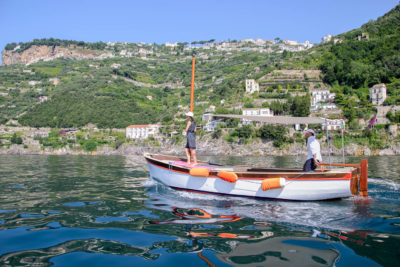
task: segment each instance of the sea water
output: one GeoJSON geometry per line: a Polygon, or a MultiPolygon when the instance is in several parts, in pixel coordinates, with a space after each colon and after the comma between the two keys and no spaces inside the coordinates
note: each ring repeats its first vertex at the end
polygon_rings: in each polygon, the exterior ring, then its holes
{"type": "MultiPolygon", "coordinates": [[[[54,156],[0,155],[0,266],[32,265],[37,266],[206,266],[319,266],[400,266],[400,157],[369,157],[369,199],[354,197],[340,200],[308,202],[270,201],[208,195],[176,191],[149,179],[149,171],[142,156],[54,156]]],[[[304,157],[209,157],[203,156],[199,159],[222,164],[279,167],[301,167],[304,157]]],[[[352,157],[346,159],[347,163],[359,162],[360,158],[352,157]]],[[[338,163],[342,159],[332,157],[338,163]]]]}

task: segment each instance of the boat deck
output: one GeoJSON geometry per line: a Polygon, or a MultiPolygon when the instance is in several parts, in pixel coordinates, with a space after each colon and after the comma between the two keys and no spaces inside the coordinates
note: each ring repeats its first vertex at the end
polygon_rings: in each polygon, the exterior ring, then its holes
{"type": "Polygon", "coordinates": [[[227,171],[234,172],[238,174],[238,176],[255,177],[274,175],[276,176],[277,174],[282,175],[289,177],[298,175],[307,176],[334,176],[347,174],[354,171],[355,168],[350,167],[344,168],[325,168],[324,170],[318,169],[313,172],[305,172],[301,169],[295,168],[282,168],[252,167],[245,165],[221,165],[209,162],[199,161],[197,165],[187,164],[186,162],[186,158],[182,158],[174,156],[161,155],[151,154],[146,154],[145,157],[152,160],[156,161],[169,168],[184,170],[188,171],[194,168],[205,168],[210,170],[210,172],[227,171]]]}

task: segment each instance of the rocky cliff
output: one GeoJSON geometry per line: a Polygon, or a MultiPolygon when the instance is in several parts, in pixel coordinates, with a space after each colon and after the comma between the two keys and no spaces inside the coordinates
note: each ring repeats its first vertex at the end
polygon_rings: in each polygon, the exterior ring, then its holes
{"type": "Polygon", "coordinates": [[[76,59],[80,60],[85,59],[102,59],[107,58],[113,56],[111,52],[100,52],[91,50],[83,49],[79,49],[67,47],[53,46],[43,46],[32,45],[31,47],[21,52],[18,51],[18,49],[10,50],[2,50],[2,65],[21,64],[30,64],[42,60],[47,61],[62,57],[69,59],[76,59]]]}

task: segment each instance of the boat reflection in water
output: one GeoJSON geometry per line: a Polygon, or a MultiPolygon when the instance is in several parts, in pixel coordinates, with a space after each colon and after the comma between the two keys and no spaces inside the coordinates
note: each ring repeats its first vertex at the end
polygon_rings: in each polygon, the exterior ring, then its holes
{"type": "MultiPolygon", "coordinates": [[[[253,221],[251,226],[247,220],[245,226],[237,228],[237,225],[231,225],[231,223],[246,219],[235,215],[217,215],[211,214],[202,209],[194,208],[182,208],[172,207],[170,212],[180,218],[164,221],[150,221],[151,224],[165,225],[170,224],[186,225],[185,234],[190,241],[184,245],[186,252],[196,252],[199,258],[203,260],[210,266],[214,266],[219,265],[203,254],[203,250],[211,249],[217,252],[215,255],[217,259],[230,265],[241,266],[260,266],[270,265],[274,266],[278,265],[283,266],[334,266],[339,259],[343,250],[337,242],[338,239],[356,243],[358,245],[364,245],[367,233],[350,233],[353,235],[358,235],[358,239],[351,238],[349,233],[343,232],[334,232],[314,230],[309,237],[297,236],[300,233],[293,232],[294,236],[274,236],[281,235],[283,231],[276,230],[272,224],[267,222],[259,222],[253,221]],[[225,229],[230,229],[230,232],[226,232],[225,229]],[[203,226],[206,224],[212,224],[209,226],[203,226]],[[203,231],[198,231],[200,227],[203,231]]],[[[362,262],[374,265],[374,262],[365,259],[356,255],[352,255],[358,258],[362,262]]],[[[175,244],[174,247],[182,247],[175,244]]]]}
{"type": "Polygon", "coordinates": [[[254,234],[235,233],[235,227],[229,227],[233,232],[223,232],[227,227],[224,225],[217,225],[213,227],[209,227],[207,232],[199,232],[195,224],[226,224],[243,219],[235,215],[213,215],[202,209],[193,208],[191,209],[172,207],[171,213],[181,218],[165,221],[150,221],[151,224],[187,224],[185,235],[190,239],[189,246],[192,252],[197,252],[198,256],[210,266],[217,266],[201,252],[208,248],[216,249],[219,243],[224,243],[229,246],[223,249],[225,253],[217,252],[216,257],[221,261],[231,265],[240,266],[280,265],[283,266],[333,266],[341,254],[332,245],[335,241],[323,240],[319,240],[318,237],[329,238],[329,236],[318,231],[315,231],[313,237],[294,237],[284,236],[274,237],[274,231],[259,231],[270,229],[270,223],[264,222],[253,222],[253,227],[245,226],[237,230],[241,231],[245,230],[254,234]]]}
{"type": "Polygon", "coordinates": [[[238,266],[263,266],[267,265],[274,266],[332,266],[338,258],[341,255],[331,247],[329,241],[318,241],[313,238],[297,237],[274,237],[255,243],[245,243],[243,242],[234,247],[231,252],[224,254],[218,254],[217,256],[221,261],[238,266]]]}
{"type": "MultiPolygon", "coordinates": [[[[204,196],[189,193],[177,192],[159,184],[154,185],[147,192],[150,198],[145,202],[146,208],[161,210],[170,212],[174,218],[165,220],[151,220],[150,224],[156,224],[161,227],[165,225],[170,233],[175,230],[175,235],[184,237],[181,245],[175,244],[165,245],[171,249],[180,247],[181,251],[197,253],[199,258],[203,260],[210,266],[218,266],[224,263],[229,265],[242,266],[343,266],[351,264],[355,260],[360,264],[371,266],[378,266],[378,264],[368,258],[372,252],[369,247],[376,245],[370,237],[376,234],[369,231],[360,231],[352,229],[347,231],[329,230],[311,225],[301,225],[298,219],[292,218],[295,224],[283,223],[276,223],[271,215],[275,214],[280,221],[283,212],[291,213],[292,206],[285,203],[275,202],[273,206],[271,202],[251,200],[246,201],[228,198],[204,196]],[[176,228],[172,226],[186,225],[184,232],[179,232],[182,228],[176,228]],[[265,207],[270,205],[271,211],[265,213],[265,207]],[[277,210],[272,210],[274,205],[277,210]],[[359,256],[356,251],[361,252],[359,256]]],[[[301,203],[296,203],[302,211],[306,211],[305,207],[301,208],[301,203]]],[[[307,203],[315,208],[318,203],[307,203]]],[[[315,216],[315,220],[321,220],[319,216],[315,216]]],[[[303,216],[316,215],[304,213],[303,216]]],[[[300,214],[294,212],[295,216],[300,214]]],[[[308,220],[303,221],[307,224],[308,220]]]]}

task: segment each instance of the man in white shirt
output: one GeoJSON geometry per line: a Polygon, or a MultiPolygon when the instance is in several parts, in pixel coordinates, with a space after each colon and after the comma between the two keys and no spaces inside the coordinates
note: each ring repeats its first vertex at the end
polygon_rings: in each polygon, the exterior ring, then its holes
{"type": "Polygon", "coordinates": [[[303,167],[303,171],[307,172],[315,170],[322,160],[321,154],[320,151],[320,145],[318,141],[317,141],[315,137],[315,133],[312,129],[308,129],[305,134],[307,141],[308,154],[307,159],[303,167]]]}

